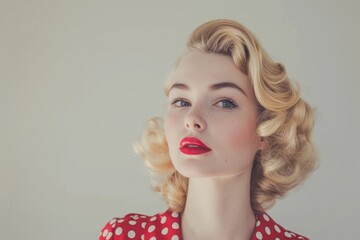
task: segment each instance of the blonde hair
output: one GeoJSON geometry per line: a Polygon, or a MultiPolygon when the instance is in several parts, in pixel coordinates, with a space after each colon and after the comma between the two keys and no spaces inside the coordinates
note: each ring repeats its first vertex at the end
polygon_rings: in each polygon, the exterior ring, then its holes
{"type": "MultiPolygon", "coordinates": [[[[258,107],[257,133],[266,141],[267,147],[256,154],[252,170],[251,185],[251,201],[254,212],[261,212],[266,210],[274,204],[277,198],[284,196],[288,191],[302,182],[317,166],[317,154],[312,139],[312,131],[314,123],[313,109],[300,97],[300,91],[298,85],[294,85],[288,78],[284,66],[273,61],[267,54],[253,34],[240,23],[230,20],[214,20],[201,25],[192,33],[188,42],[188,49],[209,53],[223,54],[232,57],[234,63],[237,68],[249,77],[252,84],[258,107]]],[[[164,132],[162,119],[154,118],[149,120],[140,141],[135,147],[136,152],[142,156],[148,169],[154,178],[154,190],[161,193],[171,210],[178,212],[182,212],[184,208],[186,199],[188,179],[180,174],[172,165],[164,132]]]]}

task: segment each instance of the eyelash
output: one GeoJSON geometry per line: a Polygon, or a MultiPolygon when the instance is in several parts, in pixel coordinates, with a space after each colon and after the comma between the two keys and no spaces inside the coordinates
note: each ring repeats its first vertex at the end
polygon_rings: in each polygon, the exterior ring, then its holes
{"type": "MultiPolygon", "coordinates": [[[[235,101],[229,98],[221,98],[221,99],[217,101],[215,105],[217,105],[221,102],[224,102],[225,101],[231,104],[231,107],[222,107],[220,108],[227,109],[232,109],[238,107],[238,104],[235,103],[235,101]]],[[[177,98],[172,101],[171,100],[171,105],[175,105],[175,107],[180,107],[178,108],[184,107],[188,107],[186,106],[177,106],[176,104],[181,101],[187,103],[185,104],[190,104],[190,103],[187,99],[183,98],[177,98]]]]}
{"type": "Polygon", "coordinates": [[[175,107],[185,107],[183,106],[178,106],[175,104],[181,101],[185,102],[189,104],[189,101],[184,98],[178,98],[174,99],[171,103],[171,105],[175,105],[175,107]]]}
{"type": "Polygon", "coordinates": [[[231,105],[231,107],[227,108],[226,107],[222,107],[220,108],[227,109],[232,109],[238,107],[238,103],[237,105],[236,102],[233,100],[229,98],[224,98],[220,99],[219,101],[217,101],[216,105],[220,103],[221,102],[225,101],[230,103],[231,105]]]}

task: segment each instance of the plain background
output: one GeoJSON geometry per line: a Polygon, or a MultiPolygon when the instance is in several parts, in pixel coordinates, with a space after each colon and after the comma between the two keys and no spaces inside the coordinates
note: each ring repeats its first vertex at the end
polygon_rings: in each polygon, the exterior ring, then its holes
{"type": "Polygon", "coordinates": [[[229,18],[242,22],[256,35],[273,59],[285,64],[290,78],[302,85],[302,96],[318,109],[314,139],[321,155],[321,166],[305,184],[290,193],[269,212],[279,223],[292,230],[315,239],[356,239],[360,228],[359,213],[359,134],[359,68],[360,18],[358,1],[263,0],[231,1],[76,1],[72,0],[54,1],[0,0],[0,239],[97,239],[101,229],[112,217],[132,212],[151,214],[166,210],[166,206],[157,194],[150,191],[150,181],[143,166],[142,160],[133,153],[132,146],[140,135],[146,120],[153,116],[163,116],[166,108],[166,100],[163,94],[163,83],[176,59],[185,51],[187,38],[197,26],[207,21],[219,18],[229,18]]]}

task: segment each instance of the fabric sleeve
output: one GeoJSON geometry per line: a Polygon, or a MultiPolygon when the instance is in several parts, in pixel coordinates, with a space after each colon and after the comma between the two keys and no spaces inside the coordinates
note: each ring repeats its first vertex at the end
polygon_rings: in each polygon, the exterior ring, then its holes
{"type": "Polygon", "coordinates": [[[124,227],[123,224],[124,219],[120,218],[114,218],[106,224],[101,231],[99,238],[99,240],[124,240],[122,232],[124,227]]]}
{"type": "Polygon", "coordinates": [[[115,240],[136,239],[143,239],[144,237],[147,220],[150,218],[142,214],[137,214],[131,213],[133,214],[129,214],[122,218],[114,218],[105,225],[100,234],[99,240],[115,240]]]}

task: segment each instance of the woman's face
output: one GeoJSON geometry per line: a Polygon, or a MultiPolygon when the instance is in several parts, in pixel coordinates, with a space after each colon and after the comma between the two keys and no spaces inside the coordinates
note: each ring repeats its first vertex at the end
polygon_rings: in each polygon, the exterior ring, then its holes
{"type": "Polygon", "coordinates": [[[234,65],[231,57],[217,54],[208,54],[197,51],[189,51],[181,60],[170,82],[168,108],[165,118],[165,132],[173,165],[183,175],[189,177],[216,177],[237,175],[251,170],[255,154],[261,147],[260,137],[256,133],[256,125],[257,113],[255,101],[248,78],[239,70],[234,65]]]}

